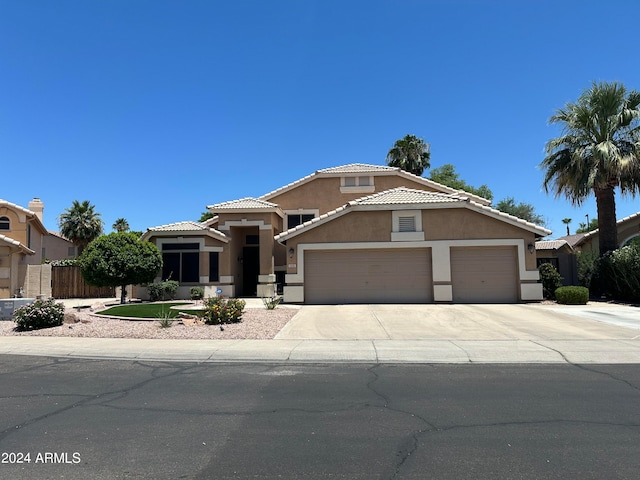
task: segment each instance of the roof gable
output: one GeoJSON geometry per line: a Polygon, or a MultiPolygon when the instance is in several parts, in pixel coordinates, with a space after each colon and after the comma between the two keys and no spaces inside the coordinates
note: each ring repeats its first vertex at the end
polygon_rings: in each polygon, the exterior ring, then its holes
{"type": "Polygon", "coordinates": [[[373,209],[378,210],[393,210],[397,208],[413,207],[415,209],[444,208],[467,208],[504,222],[532,232],[540,236],[547,236],[551,231],[521,219],[476,202],[465,196],[454,194],[448,194],[411,189],[404,187],[399,187],[354,200],[334,210],[281,233],[274,238],[278,241],[284,241],[352,211],[367,210],[373,209]]]}
{"type": "Polygon", "coordinates": [[[269,200],[284,193],[307,183],[317,178],[342,176],[351,174],[356,175],[384,176],[395,175],[406,178],[436,191],[449,194],[456,194],[468,197],[479,203],[486,205],[491,204],[490,200],[459,190],[440,184],[424,177],[418,176],[395,167],[357,163],[345,165],[318,170],[312,174],[304,177],[296,181],[272,191],[260,197],[263,200],[269,200]]]}
{"type": "Polygon", "coordinates": [[[0,242],[8,245],[11,247],[16,248],[25,254],[34,255],[35,251],[30,249],[20,242],[4,235],[0,234],[0,242]]]}
{"type": "Polygon", "coordinates": [[[48,232],[46,228],[40,219],[35,212],[3,199],[0,199],[0,207],[5,207],[9,209],[14,210],[24,215],[34,222],[37,227],[43,234],[47,234],[48,232]]]}
{"type": "Polygon", "coordinates": [[[269,211],[277,213],[284,218],[284,215],[278,205],[264,200],[250,197],[229,201],[207,206],[207,209],[213,212],[218,213],[255,212],[269,212],[269,211]]]}

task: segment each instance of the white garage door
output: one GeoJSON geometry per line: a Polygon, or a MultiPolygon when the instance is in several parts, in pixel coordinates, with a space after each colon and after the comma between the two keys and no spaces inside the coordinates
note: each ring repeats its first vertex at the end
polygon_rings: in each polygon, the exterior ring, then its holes
{"type": "Polygon", "coordinates": [[[454,303],[513,303],[518,301],[517,248],[513,247],[485,247],[451,248],[451,264],[453,299],[454,303]]]}
{"type": "Polygon", "coordinates": [[[365,303],[428,303],[433,301],[433,292],[431,268],[431,249],[370,249],[361,250],[306,251],[305,256],[305,303],[320,304],[365,303]]]}

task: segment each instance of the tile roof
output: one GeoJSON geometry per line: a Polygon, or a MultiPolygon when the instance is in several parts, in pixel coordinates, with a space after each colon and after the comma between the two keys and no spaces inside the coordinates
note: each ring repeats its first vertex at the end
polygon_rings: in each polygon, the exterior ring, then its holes
{"type": "Polygon", "coordinates": [[[20,242],[16,240],[1,234],[0,235],[0,242],[3,242],[15,247],[17,247],[25,253],[32,254],[36,253],[35,252],[24,245],[20,242]]]}
{"type": "Polygon", "coordinates": [[[31,216],[36,216],[35,212],[32,211],[13,203],[5,200],[4,199],[0,199],[0,206],[4,206],[22,211],[24,213],[31,216]]]}
{"type": "Polygon", "coordinates": [[[548,241],[539,241],[535,242],[535,250],[558,250],[565,246],[572,248],[570,244],[565,240],[552,240],[548,241]]]}
{"type": "Polygon", "coordinates": [[[221,210],[250,209],[270,209],[279,208],[277,204],[276,204],[259,199],[249,197],[225,202],[207,206],[207,209],[217,212],[221,210]]]}
{"type": "Polygon", "coordinates": [[[384,205],[407,204],[445,203],[454,203],[468,200],[467,197],[455,194],[449,194],[412,189],[404,187],[398,187],[354,200],[351,204],[362,205],[384,205]]]}
{"type": "Polygon", "coordinates": [[[174,223],[147,228],[147,233],[150,232],[197,232],[212,233],[219,236],[226,237],[225,234],[213,228],[208,227],[200,222],[190,221],[183,221],[174,223]]]}
{"type": "Polygon", "coordinates": [[[401,170],[399,168],[386,166],[357,163],[345,165],[318,170],[316,173],[334,174],[363,173],[389,172],[401,170]]]}

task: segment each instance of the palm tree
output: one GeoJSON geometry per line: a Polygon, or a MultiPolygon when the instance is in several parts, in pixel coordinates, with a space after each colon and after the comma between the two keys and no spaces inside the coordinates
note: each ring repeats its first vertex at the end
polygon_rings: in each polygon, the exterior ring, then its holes
{"type": "Polygon", "coordinates": [[[386,158],[387,164],[392,167],[396,167],[419,176],[423,174],[424,170],[430,167],[430,145],[424,142],[424,140],[413,135],[408,135],[396,141],[394,145],[389,151],[386,158]]]}
{"type": "Polygon", "coordinates": [[[596,200],[599,233],[599,251],[601,255],[618,247],[615,205],[615,189],[619,188],[622,194],[634,195],[640,191],[640,91],[629,91],[620,83],[594,82],[590,88],[584,91],[575,103],[568,103],[550,118],[550,123],[562,124],[562,135],[549,141],[546,145],[546,156],[539,166],[546,169],[543,185],[546,191],[553,190],[556,196],[564,195],[575,205],[579,205],[594,192],[596,200]]]}
{"type": "Polygon", "coordinates": [[[71,207],[67,208],[60,216],[58,220],[61,234],[67,238],[78,247],[79,255],[90,242],[102,234],[103,230],[103,222],[100,217],[100,213],[95,213],[95,207],[86,200],[81,203],[75,199],[71,207]]]}
{"type": "Polygon", "coordinates": [[[124,218],[118,218],[113,224],[112,226],[113,230],[120,233],[129,231],[130,227],[126,219],[124,218]]]}
{"type": "Polygon", "coordinates": [[[572,220],[571,218],[565,218],[561,220],[566,226],[567,231],[567,235],[570,235],[569,223],[570,224],[572,220]]]}

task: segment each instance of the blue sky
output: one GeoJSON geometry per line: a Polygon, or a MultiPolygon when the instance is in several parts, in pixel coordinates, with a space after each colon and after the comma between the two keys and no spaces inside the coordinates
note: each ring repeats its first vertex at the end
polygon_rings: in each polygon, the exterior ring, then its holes
{"type": "MultiPolygon", "coordinates": [[[[640,3],[635,1],[489,0],[254,0],[215,1],[139,0],[0,0],[0,161],[3,181],[0,197],[26,207],[31,197],[40,197],[45,204],[45,226],[57,231],[57,217],[75,200],[89,200],[102,215],[107,232],[116,218],[125,217],[135,230],[198,217],[208,204],[249,196],[258,196],[320,169],[350,163],[384,164],[389,147],[408,132],[430,142],[432,168],[451,162],[470,185],[488,184],[497,201],[508,196],[534,205],[556,237],[567,233],[561,219],[572,218],[571,230],[597,213],[593,199],[576,209],[566,200],[543,193],[541,163],[546,142],[561,132],[547,121],[556,109],[577,98],[593,81],[622,81],[629,89],[640,89],[637,30],[629,19],[640,18],[640,3]]],[[[640,200],[617,197],[618,218],[640,211],[640,200]]]]}

